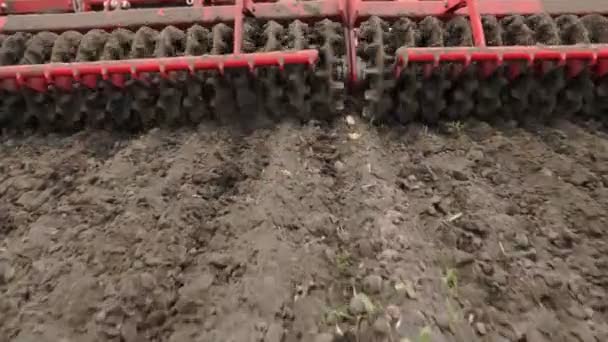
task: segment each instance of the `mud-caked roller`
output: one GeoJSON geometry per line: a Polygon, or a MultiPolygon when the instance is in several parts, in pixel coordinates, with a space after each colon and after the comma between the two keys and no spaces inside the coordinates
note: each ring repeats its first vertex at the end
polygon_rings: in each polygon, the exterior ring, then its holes
{"type": "Polygon", "coordinates": [[[137,130],[156,126],[196,124],[208,118],[224,122],[264,119],[274,121],[289,117],[303,120],[333,120],[352,105],[366,118],[376,122],[397,122],[458,120],[473,116],[484,119],[495,118],[578,116],[605,120],[608,116],[608,1],[598,0],[293,0],[262,1],[258,0],[9,0],[0,2],[0,127],[4,132],[28,128],[71,131],[89,127],[110,127],[114,129],[137,130]]]}

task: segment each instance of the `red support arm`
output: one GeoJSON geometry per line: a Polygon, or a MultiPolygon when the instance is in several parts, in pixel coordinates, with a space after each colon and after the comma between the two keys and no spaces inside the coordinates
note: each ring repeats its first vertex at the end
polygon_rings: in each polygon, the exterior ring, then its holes
{"type": "MultiPolygon", "coordinates": [[[[301,50],[301,51],[256,53],[248,54],[218,55],[140,59],[95,62],[61,63],[33,65],[0,66],[0,78],[2,82],[0,89],[14,90],[22,86],[26,86],[41,91],[46,90],[46,85],[55,83],[55,79],[62,78],[61,84],[65,84],[68,80],[70,84],[74,80],[79,81],[84,77],[92,75],[108,79],[115,75],[130,75],[135,78],[142,73],[158,72],[162,75],[176,71],[183,71],[194,72],[200,70],[216,70],[222,73],[229,68],[252,68],[267,66],[277,66],[282,68],[286,65],[299,64],[314,65],[318,59],[318,50],[301,50]]],[[[95,86],[95,83],[85,85],[91,87],[95,86]]]]}
{"type": "Polygon", "coordinates": [[[485,47],[474,48],[468,47],[433,48],[414,48],[400,49],[397,53],[398,57],[397,68],[402,69],[410,63],[432,63],[436,66],[443,62],[460,62],[467,66],[474,62],[484,63],[486,62],[497,63],[523,61],[531,65],[537,61],[555,61],[562,65],[574,62],[583,62],[590,66],[597,66],[596,75],[601,76],[608,74],[608,68],[606,63],[608,59],[608,44],[599,44],[597,45],[573,46],[519,46],[485,47]]]}
{"type": "Polygon", "coordinates": [[[233,28],[234,26],[233,35],[234,35],[233,42],[233,53],[237,54],[241,53],[242,42],[243,38],[243,24],[244,0],[236,0],[234,23],[233,28]]]}
{"type": "Polygon", "coordinates": [[[480,14],[477,5],[477,0],[466,0],[466,4],[467,8],[473,36],[475,46],[482,47],[486,45],[484,32],[480,14]]]}
{"type": "Polygon", "coordinates": [[[399,63],[402,65],[412,62],[432,62],[436,63],[445,62],[464,62],[470,64],[471,62],[492,61],[526,61],[530,63],[539,60],[544,60],[565,61],[573,59],[589,61],[593,66],[599,59],[608,59],[608,44],[601,44],[599,45],[571,46],[509,46],[477,48],[465,47],[452,47],[446,48],[440,47],[418,48],[409,48],[398,51],[399,59],[399,63]]]}

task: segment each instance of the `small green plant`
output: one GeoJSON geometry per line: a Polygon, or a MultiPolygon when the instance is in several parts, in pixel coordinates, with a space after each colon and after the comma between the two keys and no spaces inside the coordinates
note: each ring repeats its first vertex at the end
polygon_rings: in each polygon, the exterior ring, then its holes
{"type": "Polygon", "coordinates": [[[354,321],[355,317],[349,314],[347,305],[342,305],[337,307],[333,308],[326,309],[323,318],[325,324],[329,325],[333,325],[339,322],[344,321],[354,321]]]}
{"type": "Polygon", "coordinates": [[[352,315],[356,316],[356,341],[360,342],[361,326],[363,321],[367,321],[371,325],[373,325],[375,320],[382,310],[379,306],[375,305],[372,301],[366,294],[361,292],[358,293],[353,285],[353,296],[350,301],[349,306],[349,311],[352,315]]]}
{"type": "Polygon", "coordinates": [[[450,298],[446,298],[446,308],[448,317],[448,321],[450,328],[454,328],[456,323],[461,321],[461,316],[455,307],[450,298]]]}
{"type": "Polygon", "coordinates": [[[337,253],[335,262],[339,272],[343,274],[347,274],[349,269],[352,265],[352,258],[349,252],[347,251],[342,251],[338,253],[337,253]]]}
{"type": "Polygon", "coordinates": [[[450,291],[456,291],[458,287],[458,279],[457,272],[454,268],[450,268],[446,270],[445,275],[443,278],[443,280],[447,287],[450,291]]]}
{"type": "Polygon", "coordinates": [[[364,309],[364,314],[370,316],[376,314],[379,310],[379,309],[366,294],[362,293],[359,293],[355,295],[354,300],[359,302],[361,307],[364,309]]]}
{"type": "Polygon", "coordinates": [[[432,342],[431,337],[431,331],[430,327],[426,326],[423,328],[422,328],[417,338],[417,342],[432,342]]]}
{"type": "Polygon", "coordinates": [[[450,132],[455,134],[460,135],[464,129],[464,124],[460,121],[452,121],[446,124],[450,132]]]}

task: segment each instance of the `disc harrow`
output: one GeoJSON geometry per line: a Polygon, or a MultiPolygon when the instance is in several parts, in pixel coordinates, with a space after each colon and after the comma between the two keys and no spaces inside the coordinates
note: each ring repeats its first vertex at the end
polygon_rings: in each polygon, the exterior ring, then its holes
{"type": "Polygon", "coordinates": [[[604,77],[595,77],[594,72],[603,70],[596,50],[606,43],[607,18],[595,14],[580,16],[568,14],[552,18],[549,14],[511,15],[500,18],[488,15],[482,17],[482,27],[489,46],[514,48],[474,50],[474,38],[468,17],[457,15],[443,22],[434,17],[428,16],[417,22],[411,18],[399,18],[391,24],[374,15],[359,25],[359,49],[357,54],[366,66],[362,73],[367,88],[364,115],[373,119],[385,119],[391,116],[404,123],[419,119],[432,123],[441,118],[453,120],[475,115],[485,119],[489,116],[550,118],[556,115],[599,114],[604,110],[605,96],[599,91],[604,77]],[[589,49],[572,64],[566,63],[569,56],[567,46],[584,46],[589,49]],[[401,66],[398,76],[384,65],[392,65],[396,55],[401,66]],[[537,58],[535,51],[548,53],[550,58],[537,58]],[[475,61],[477,51],[485,51],[486,56],[475,61]],[[507,61],[503,52],[512,52],[514,57],[507,61]],[[554,50],[556,46],[564,47],[563,51],[554,50]],[[429,51],[425,55],[417,51],[429,51]]]}
{"type": "MultiPolygon", "coordinates": [[[[258,56],[273,58],[266,68],[255,68],[255,59],[245,58],[235,69],[218,59],[213,68],[197,71],[196,59],[185,60],[175,71],[169,71],[170,63],[164,64],[165,70],[138,70],[137,65],[125,64],[128,74],[111,73],[111,66],[121,64],[104,64],[105,61],[150,61],[164,59],[169,62],[180,62],[172,58],[183,56],[234,56],[233,28],[223,23],[215,24],[210,29],[195,24],[185,30],[170,26],[159,31],[149,27],[142,27],[136,31],[121,28],[108,32],[95,29],[83,35],[72,30],[59,35],[49,32],[41,32],[33,35],[18,33],[5,39],[0,50],[0,57],[3,66],[14,65],[22,68],[32,65],[51,66],[69,62],[62,68],[87,67],[86,62],[96,62],[99,69],[98,75],[83,75],[81,82],[74,82],[79,73],[65,70],[72,79],[62,83],[62,76],[52,79],[43,70],[41,78],[31,78],[19,86],[18,79],[10,80],[0,100],[1,124],[6,127],[40,127],[71,130],[86,126],[99,127],[110,126],[132,130],[167,124],[199,123],[204,118],[214,117],[223,121],[267,119],[278,120],[291,108],[300,110],[302,120],[315,117],[312,112],[313,107],[319,119],[328,119],[344,106],[336,92],[345,90],[343,84],[334,79],[333,63],[340,63],[333,49],[344,55],[342,26],[326,19],[316,23],[310,30],[303,22],[293,22],[287,28],[275,21],[269,21],[259,27],[246,23],[243,38],[243,50],[255,58],[257,52],[279,52],[295,46],[300,53],[312,46],[318,46],[323,56],[315,64],[316,50],[294,55],[300,64],[292,65],[279,54],[258,56]],[[288,78],[284,68],[292,68],[295,73],[288,78]],[[303,108],[308,101],[311,109],[303,108]]],[[[23,75],[36,69],[23,69],[23,75]]]]}
{"type": "Polygon", "coordinates": [[[473,116],[483,119],[501,118],[522,120],[531,117],[547,120],[558,116],[606,119],[608,115],[608,3],[591,0],[574,3],[550,0],[315,0],[301,1],[291,0],[135,1],[127,2],[84,0],[48,15],[52,2],[38,2],[36,11],[29,1],[6,9],[0,20],[0,128],[11,131],[29,128],[72,131],[88,127],[138,130],[152,127],[196,124],[208,119],[249,124],[281,121],[287,117],[303,121],[335,119],[350,103],[372,122],[397,122],[459,120],[473,116]]]}

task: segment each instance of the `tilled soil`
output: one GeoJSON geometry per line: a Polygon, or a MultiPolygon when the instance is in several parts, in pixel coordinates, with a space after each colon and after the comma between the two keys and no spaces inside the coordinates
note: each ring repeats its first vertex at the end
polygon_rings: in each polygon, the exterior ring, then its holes
{"type": "Polygon", "coordinates": [[[205,125],[195,130],[152,131],[137,137],[117,136],[97,130],[73,135],[1,139],[0,157],[0,341],[332,341],[419,341],[507,341],[608,341],[608,246],[606,236],[608,197],[608,138],[605,133],[567,122],[541,128],[503,128],[474,121],[449,125],[439,132],[422,126],[388,130],[371,127],[362,122],[340,122],[332,126],[311,124],[303,126],[286,122],[245,135],[230,129],[205,125]]]}

